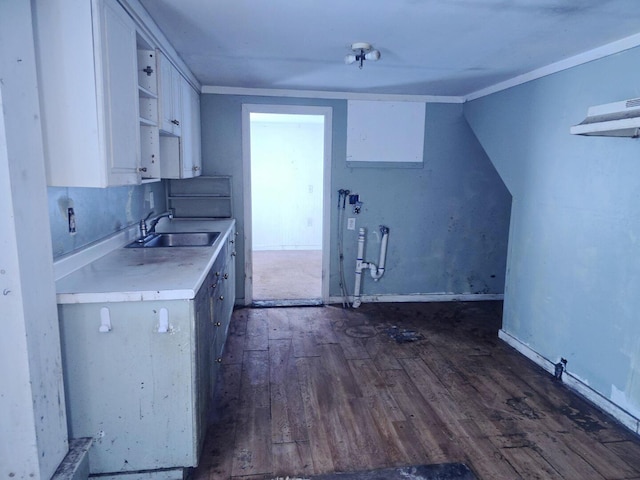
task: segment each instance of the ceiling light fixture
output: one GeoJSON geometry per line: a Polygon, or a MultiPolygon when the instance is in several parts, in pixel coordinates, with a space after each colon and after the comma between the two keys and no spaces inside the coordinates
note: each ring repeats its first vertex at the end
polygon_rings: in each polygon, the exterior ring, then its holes
{"type": "Polygon", "coordinates": [[[354,52],[353,54],[349,54],[345,56],[344,60],[346,64],[352,64],[359,61],[359,68],[362,69],[364,60],[370,60],[377,61],[381,55],[379,51],[372,48],[371,44],[363,42],[352,43],[351,48],[354,52]]]}

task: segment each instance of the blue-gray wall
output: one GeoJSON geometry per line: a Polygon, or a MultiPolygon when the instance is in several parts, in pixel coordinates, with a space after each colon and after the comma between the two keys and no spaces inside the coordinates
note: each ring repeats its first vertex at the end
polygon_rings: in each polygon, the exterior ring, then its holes
{"type": "MultiPolygon", "coordinates": [[[[343,100],[301,99],[207,94],[202,96],[203,175],[233,175],[234,215],[238,221],[239,233],[244,231],[243,211],[242,104],[289,104],[333,107],[333,135],[331,178],[332,199],[330,295],[339,296],[336,226],[338,190],[343,188],[359,194],[364,204],[363,212],[357,216],[357,224],[368,229],[366,261],[378,262],[379,238],[376,231],[380,223],[390,227],[390,236],[385,276],[377,284],[367,277],[363,284],[363,294],[404,295],[418,293],[448,293],[457,294],[478,293],[499,294],[503,292],[511,197],[465,120],[462,105],[450,104],[427,104],[424,168],[347,168],[346,161],[347,102],[343,100]]],[[[346,279],[349,291],[353,292],[357,232],[344,230],[346,279]]],[[[238,297],[244,297],[244,279],[238,275],[238,297]]],[[[242,242],[238,247],[238,267],[244,265],[242,242]]]]}
{"type": "Polygon", "coordinates": [[[108,236],[138,222],[150,212],[149,194],[153,192],[155,214],[159,214],[166,210],[165,182],[157,182],[138,186],[99,188],[82,188],[48,187],[48,201],[53,253],[55,259],[108,236]],[[67,207],[74,207],[76,222],[76,233],[72,235],[68,230],[67,207]]]}
{"type": "Polygon", "coordinates": [[[589,106],[640,96],[640,49],[636,48],[473,101],[465,105],[465,114],[472,128],[513,195],[503,326],[505,331],[551,361],[557,362],[561,356],[568,359],[568,369],[595,390],[635,415],[640,416],[640,240],[640,143],[637,139],[570,136],[569,127],[583,120],[589,106]]]}

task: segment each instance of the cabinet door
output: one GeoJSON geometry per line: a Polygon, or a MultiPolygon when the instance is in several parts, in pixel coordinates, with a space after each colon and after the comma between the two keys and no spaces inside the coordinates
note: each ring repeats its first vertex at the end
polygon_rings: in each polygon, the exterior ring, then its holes
{"type": "Polygon", "coordinates": [[[219,341],[219,337],[221,334],[218,303],[217,299],[220,294],[221,288],[220,280],[222,274],[223,260],[220,254],[215,261],[208,275],[209,287],[209,301],[210,323],[212,331],[210,338],[210,364],[209,362],[210,387],[209,394],[212,399],[215,392],[215,387],[221,359],[219,357],[216,347],[219,341]]]}
{"type": "Polygon", "coordinates": [[[197,379],[194,375],[193,352],[197,350],[194,341],[193,308],[190,301],[177,300],[161,302],[129,302],[64,305],[59,308],[61,339],[70,432],[75,437],[94,437],[100,432],[89,453],[91,473],[119,472],[196,466],[200,431],[195,423],[196,414],[197,379]],[[167,308],[171,330],[166,333],[158,333],[160,308],[167,308]],[[100,332],[103,307],[108,310],[113,330],[100,332]]]}
{"type": "Polygon", "coordinates": [[[133,21],[117,3],[105,1],[102,4],[102,66],[105,127],[105,151],[108,164],[108,177],[110,185],[136,184],[140,183],[140,158],[139,147],[140,141],[138,124],[139,114],[138,107],[136,27],[133,21]]]}
{"type": "Polygon", "coordinates": [[[183,113],[182,115],[183,106],[182,95],[183,81],[182,76],[172,65],[172,73],[171,92],[173,112],[173,119],[171,122],[173,125],[173,134],[177,136],[181,136],[182,131],[183,113]]]}
{"type": "Polygon", "coordinates": [[[196,362],[195,366],[196,370],[196,427],[195,436],[197,447],[196,451],[200,452],[205,437],[207,425],[207,417],[209,409],[212,388],[211,383],[210,366],[212,362],[212,351],[211,346],[214,341],[211,320],[209,286],[206,282],[210,279],[210,274],[207,279],[197,294],[195,300],[195,315],[196,317],[195,326],[196,362]]]}
{"type": "Polygon", "coordinates": [[[160,104],[159,104],[161,119],[160,126],[161,130],[172,132],[173,126],[171,122],[173,113],[171,89],[172,75],[172,66],[164,55],[158,51],[157,54],[160,76],[159,81],[159,96],[160,104]]]}
{"type": "Polygon", "coordinates": [[[229,283],[229,294],[231,305],[229,306],[230,316],[233,311],[236,298],[236,265],[238,233],[235,227],[233,227],[229,235],[229,253],[228,268],[227,270],[231,279],[229,283]]]}
{"type": "Polygon", "coordinates": [[[135,24],[117,2],[97,0],[48,0],[34,2],[34,34],[41,99],[43,135],[48,186],[103,187],[139,183],[137,74],[135,65],[136,53],[135,24]]]}
{"type": "Polygon", "coordinates": [[[198,92],[193,89],[183,77],[182,80],[182,117],[183,121],[182,126],[182,147],[181,170],[181,178],[189,178],[199,176],[201,167],[200,138],[200,101],[198,92]]]}
{"type": "Polygon", "coordinates": [[[191,102],[191,115],[192,133],[193,157],[193,167],[192,165],[193,176],[197,176],[201,175],[202,166],[201,143],[201,126],[200,103],[200,93],[192,89],[191,102]]]}
{"type": "Polygon", "coordinates": [[[177,136],[181,136],[182,108],[182,102],[181,93],[182,87],[181,82],[182,78],[180,74],[170,62],[165,55],[158,51],[157,58],[160,65],[160,78],[159,93],[160,99],[161,121],[160,129],[165,132],[177,136]]]}

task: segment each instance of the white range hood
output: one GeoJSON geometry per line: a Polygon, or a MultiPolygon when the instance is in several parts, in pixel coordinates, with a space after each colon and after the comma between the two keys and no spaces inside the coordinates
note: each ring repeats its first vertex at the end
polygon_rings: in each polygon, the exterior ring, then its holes
{"type": "Polygon", "coordinates": [[[581,123],[570,128],[570,134],[595,136],[638,137],[640,134],[640,98],[636,98],[628,100],[590,107],[588,110],[587,117],[581,123]]]}

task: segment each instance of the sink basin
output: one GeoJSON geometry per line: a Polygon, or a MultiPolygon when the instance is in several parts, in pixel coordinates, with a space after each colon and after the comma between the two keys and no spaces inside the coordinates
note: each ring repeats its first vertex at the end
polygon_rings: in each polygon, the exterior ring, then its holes
{"type": "Polygon", "coordinates": [[[220,234],[220,232],[173,232],[171,233],[155,233],[149,236],[143,241],[137,240],[127,245],[126,248],[149,248],[172,247],[196,247],[211,246],[220,234]]]}

